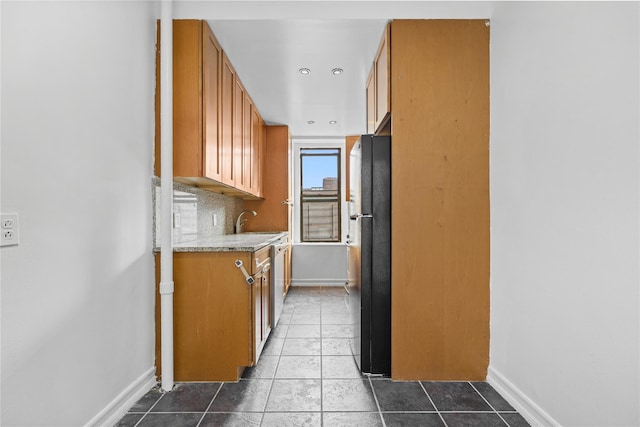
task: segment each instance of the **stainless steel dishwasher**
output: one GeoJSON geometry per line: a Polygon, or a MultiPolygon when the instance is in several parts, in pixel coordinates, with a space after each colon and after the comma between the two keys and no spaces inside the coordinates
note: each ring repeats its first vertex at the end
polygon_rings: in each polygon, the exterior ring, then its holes
{"type": "Polygon", "coordinates": [[[273,244],[271,248],[271,258],[272,266],[271,270],[272,278],[271,294],[272,326],[274,329],[277,324],[283,309],[285,293],[284,285],[285,275],[285,255],[286,251],[289,247],[289,239],[287,234],[273,244]]]}

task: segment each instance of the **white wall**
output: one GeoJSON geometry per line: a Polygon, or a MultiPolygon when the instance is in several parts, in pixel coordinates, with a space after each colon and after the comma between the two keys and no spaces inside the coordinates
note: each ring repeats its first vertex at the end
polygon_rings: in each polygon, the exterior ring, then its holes
{"type": "Polygon", "coordinates": [[[521,403],[544,425],[583,426],[640,426],[639,397],[639,213],[639,3],[542,2],[526,3],[496,2],[491,19],[491,339],[490,380],[522,399],[521,403]]]}
{"type": "Polygon", "coordinates": [[[153,379],[154,351],[154,274],[152,252],[152,220],[151,187],[154,120],[155,8],[154,2],[2,2],[2,83],[1,212],[16,212],[20,215],[21,245],[1,248],[1,324],[2,426],[80,426],[90,421],[131,392],[131,388],[148,386],[153,379]]]}

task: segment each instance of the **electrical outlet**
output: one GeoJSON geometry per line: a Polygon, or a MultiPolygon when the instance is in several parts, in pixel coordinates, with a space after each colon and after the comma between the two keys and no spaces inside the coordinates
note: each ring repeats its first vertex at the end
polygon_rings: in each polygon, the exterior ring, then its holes
{"type": "Polygon", "coordinates": [[[2,231],[0,234],[0,246],[7,246],[18,245],[20,241],[18,215],[19,214],[13,213],[9,214],[0,214],[0,223],[2,227],[2,231]]]}

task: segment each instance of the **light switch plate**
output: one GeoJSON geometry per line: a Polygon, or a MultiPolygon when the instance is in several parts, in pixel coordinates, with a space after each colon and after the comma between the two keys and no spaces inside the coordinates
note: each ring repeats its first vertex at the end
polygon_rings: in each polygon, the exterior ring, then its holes
{"type": "Polygon", "coordinates": [[[11,246],[20,244],[19,220],[18,213],[10,213],[4,214],[0,214],[0,246],[11,246]]]}

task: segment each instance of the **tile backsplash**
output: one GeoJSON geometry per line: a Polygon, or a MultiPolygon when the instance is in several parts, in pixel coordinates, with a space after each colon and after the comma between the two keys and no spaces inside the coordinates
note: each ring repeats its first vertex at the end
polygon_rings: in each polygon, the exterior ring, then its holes
{"type": "MultiPolygon", "coordinates": [[[[226,196],[179,183],[173,182],[173,238],[174,244],[187,242],[219,235],[233,233],[235,220],[243,208],[243,200],[226,196]]],[[[154,225],[154,247],[158,247],[160,243],[161,205],[161,196],[160,179],[154,176],[153,181],[154,225]]]]}

